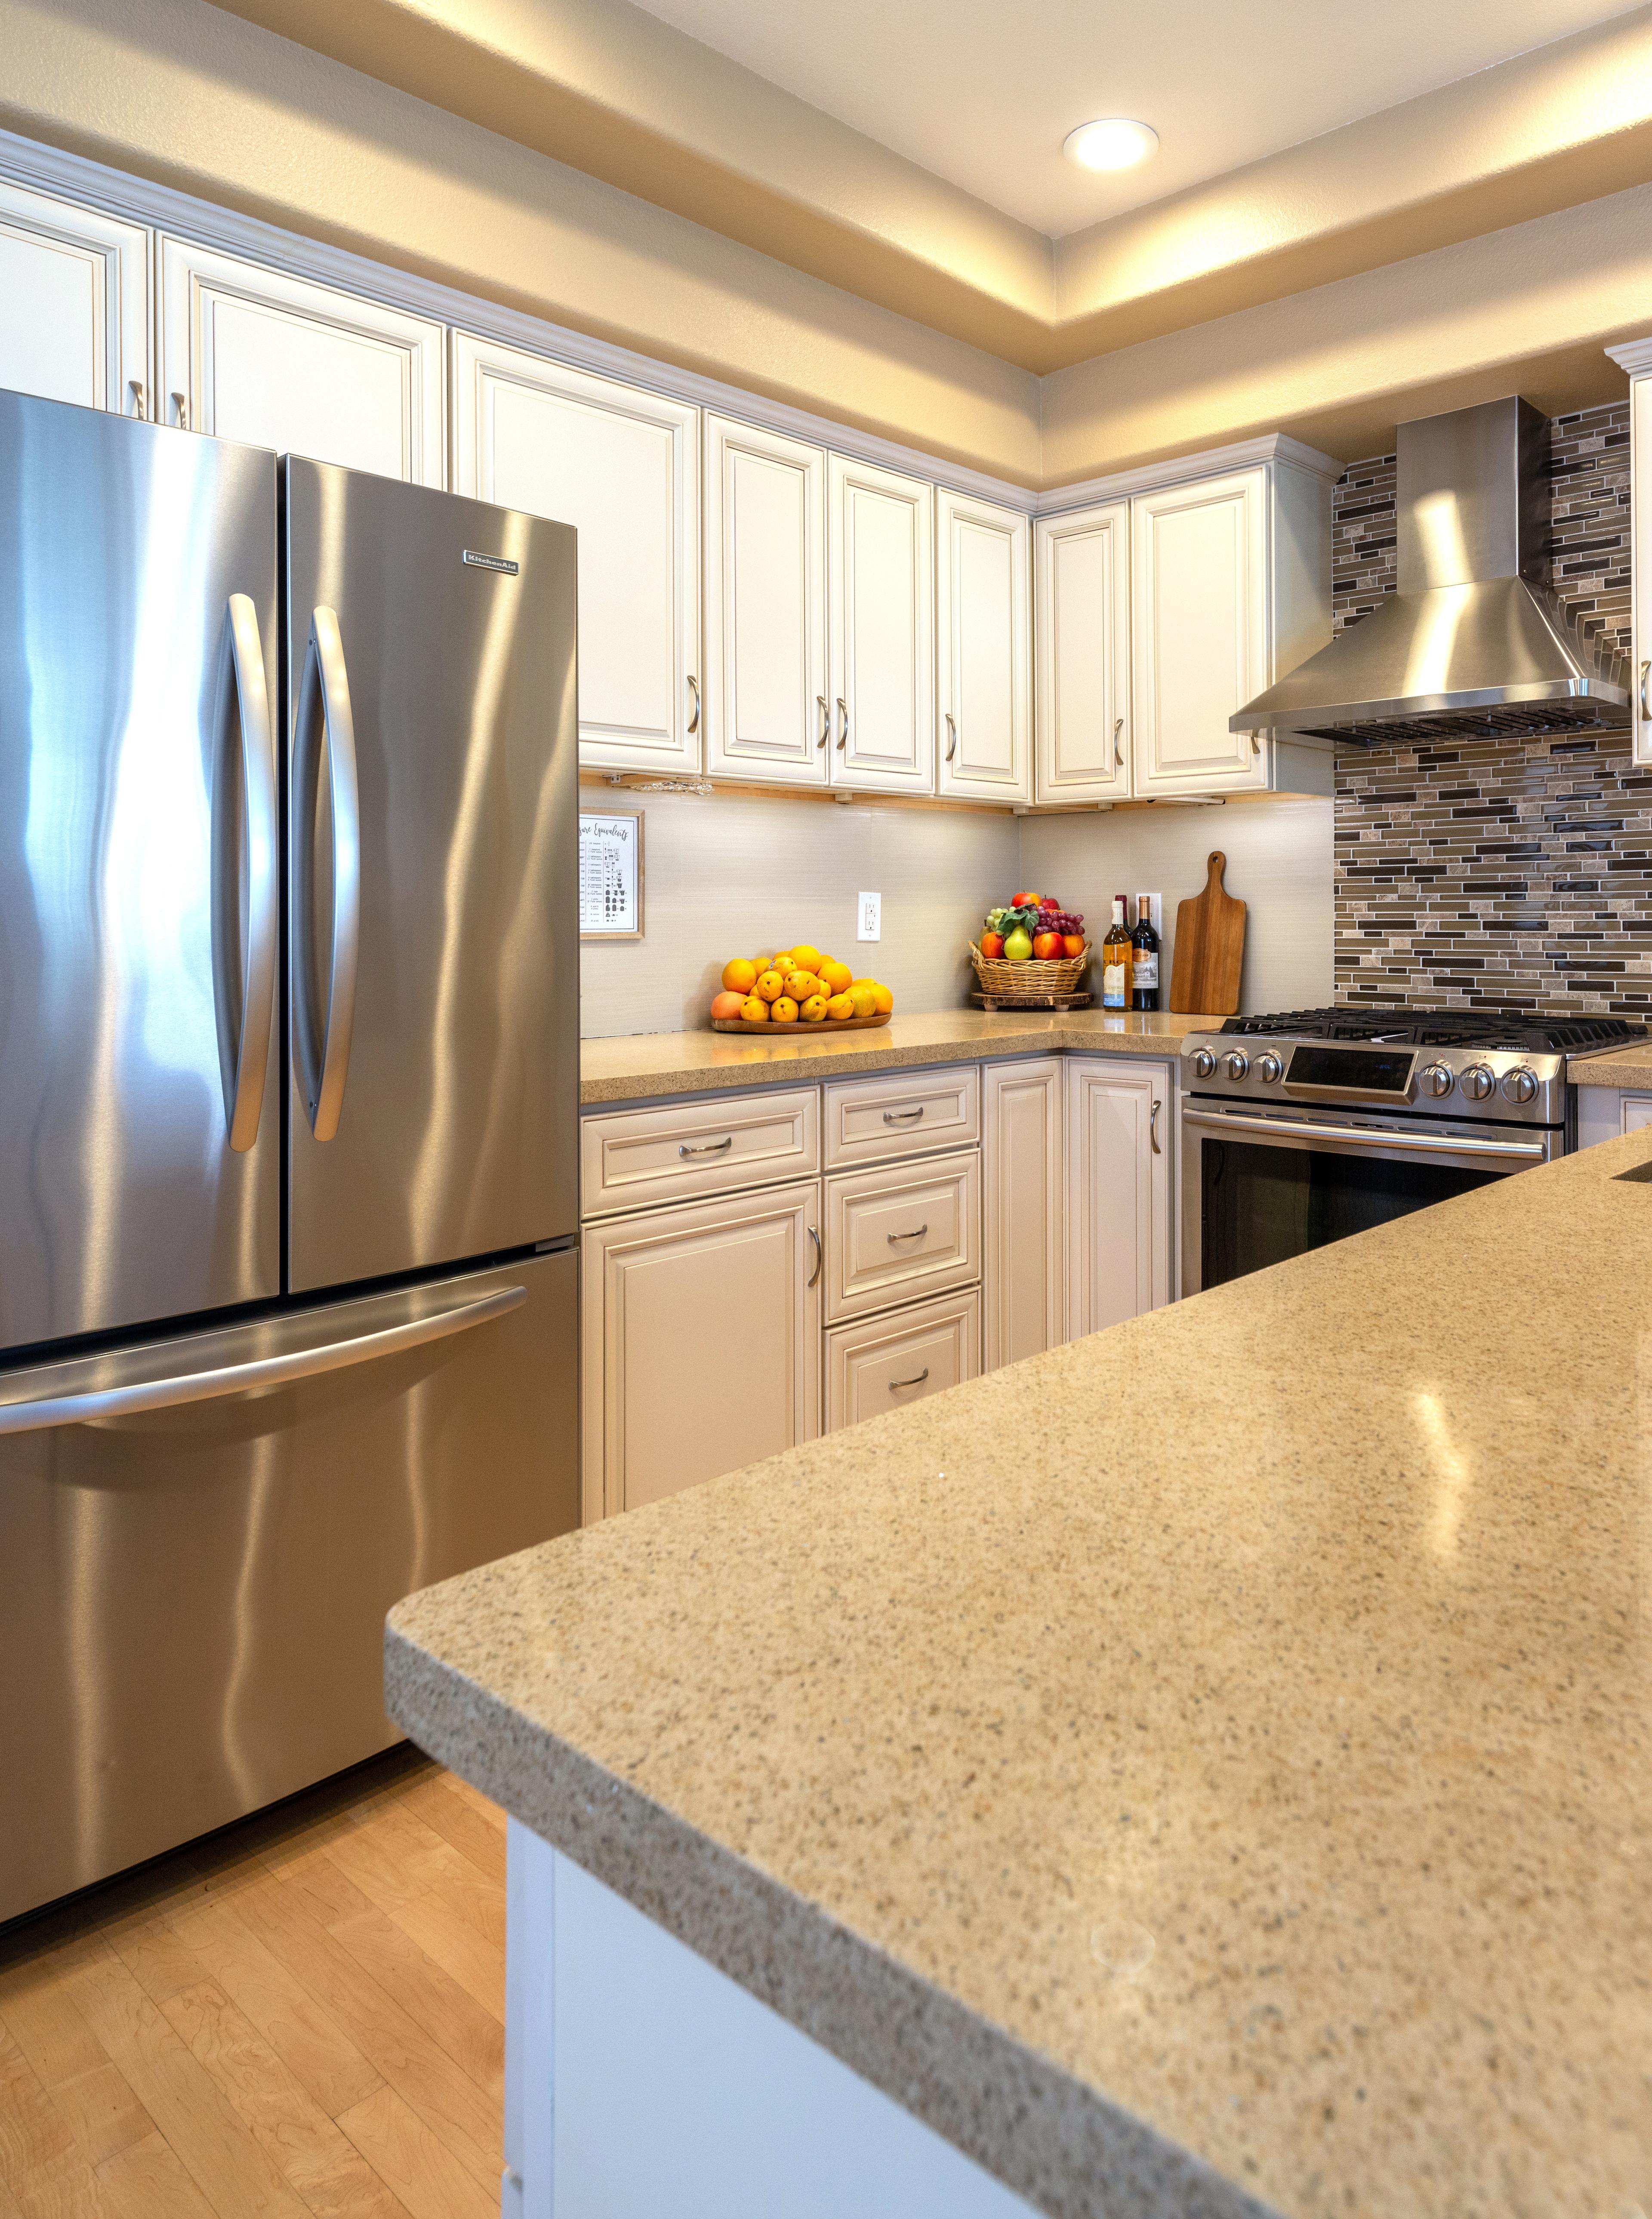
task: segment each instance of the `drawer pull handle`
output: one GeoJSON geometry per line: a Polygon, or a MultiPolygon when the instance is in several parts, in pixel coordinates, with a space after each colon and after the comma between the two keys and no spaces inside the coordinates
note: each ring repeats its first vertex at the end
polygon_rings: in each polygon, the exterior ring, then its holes
{"type": "Polygon", "coordinates": [[[680,1157],[685,1159],[696,1156],[723,1153],[733,1147],[732,1135],[727,1135],[716,1142],[692,1147],[686,1144],[680,1144],[679,1150],[680,1157]]]}
{"type": "Polygon", "coordinates": [[[916,1119],[921,1119],[924,1113],[924,1105],[921,1104],[915,1108],[899,1112],[885,1111],[882,1117],[886,1125],[891,1125],[916,1119]]]}
{"type": "Polygon", "coordinates": [[[890,1246],[900,1241],[921,1239],[926,1235],[928,1228],[926,1222],[918,1228],[906,1232],[891,1233],[885,1236],[890,1246]]]}
{"type": "Polygon", "coordinates": [[[807,1289],[812,1289],[819,1280],[823,1263],[823,1248],[819,1231],[810,1224],[806,1229],[814,1246],[815,1259],[813,1268],[805,1284],[807,1289]]]}
{"type": "Polygon", "coordinates": [[[888,1384],[891,1390],[897,1390],[922,1384],[929,1377],[929,1367],[926,1366],[917,1374],[907,1379],[890,1379],[888,1384]]]}

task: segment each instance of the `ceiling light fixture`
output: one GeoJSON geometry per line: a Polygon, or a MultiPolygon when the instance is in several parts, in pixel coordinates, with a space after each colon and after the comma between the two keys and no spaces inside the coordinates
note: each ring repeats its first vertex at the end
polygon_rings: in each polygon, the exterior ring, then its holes
{"type": "Polygon", "coordinates": [[[1159,143],[1157,133],[1150,126],[1135,120],[1115,117],[1089,122],[1071,132],[1063,142],[1062,153],[1078,166],[1095,171],[1119,171],[1136,165],[1155,153],[1159,143]]]}

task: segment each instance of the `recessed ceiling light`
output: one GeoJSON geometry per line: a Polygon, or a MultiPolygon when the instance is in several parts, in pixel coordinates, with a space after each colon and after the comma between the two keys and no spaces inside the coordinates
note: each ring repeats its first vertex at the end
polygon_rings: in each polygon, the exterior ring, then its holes
{"type": "Polygon", "coordinates": [[[1157,133],[1144,122],[1125,118],[1110,118],[1087,123],[1069,133],[1061,148],[1066,158],[1078,166],[1096,171],[1116,171],[1132,167],[1152,156],[1159,144],[1157,133]]]}

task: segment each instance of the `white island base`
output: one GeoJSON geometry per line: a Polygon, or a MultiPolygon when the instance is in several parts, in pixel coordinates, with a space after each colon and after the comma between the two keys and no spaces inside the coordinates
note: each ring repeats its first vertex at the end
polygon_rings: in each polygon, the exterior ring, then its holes
{"type": "Polygon", "coordinates": [[[514,1818],[508,1824],[504,2219],[1028,2219],[1034,2209],[885,2095],[514,1818]]]}

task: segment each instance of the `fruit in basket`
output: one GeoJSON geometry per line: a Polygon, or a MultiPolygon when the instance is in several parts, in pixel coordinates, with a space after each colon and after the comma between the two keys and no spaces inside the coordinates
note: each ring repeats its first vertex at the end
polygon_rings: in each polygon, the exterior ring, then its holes
{"type": "Polygon", "coordinates": [[[826,1006],[826,1015],[829,1018],[839,1022],[854,1016],[854,1012],[851,994],[847,990],[829,998],[826,1006]]]}
{"type": "Polygon", "coordinates": [[[792,1023],[798,1020],[798,1004],[788,993],[781,996],[770,1005],[770,1018],[775,1023],[792,1023]]]}
{"type": "Polygon", "coordinates": [[[786,991],[785,977],[779,970],[770,967],[756,979],[754,991],[757,997],[767,1004],[773,1004],[783,996],[786,991]]]}
{"type": "Polygon", "coordinates": [[[1031,936],[1023,926],[1017,925],[1004,937],[1003,953],[1005,959],[1013,961],[1022,961],[1031,959],[1033,953],[1033,943],[1031,936]]]}
{"type": "Polygon", "coordinates": [[[751,993],[758,973],[757,967],[748,959],[734,959],[724,966],[721,978],[721,984],[724,989],[733,991],[742,997],[751,993]]]}
{"type": "Polygon", "coordinates": [[[1063,935],[1054,931],[1040,932],[1033,941],[1033,953],[1035,960],[1045,961],[1060,960],[1064,958],[1065,948],[1063,935]]]}
{"type": "Polygon", "coordinates": [[[711,1007],[711,1014],[713,1019],[724,1019],[737,1018],[742,1012],[747,997],[735,991],[724,991],[714,997],[711,1007]]]}
{"type": "Polygon", "coordinates": [[[1082,956],[1084,953],[1086,943],[1084,935],[1082,931],[1076,934],[1069,932],[1063,935],[1064,953],[1066,958],[1074,959],[1082,956]]]}
{"type": "Polygon", "coordinates": [[[748,1022],[767,1022],[769,1016],[769,1004],[754,993],[742,1002],[737,1014],[748,1022]]]}
{"type": "Polygon", "coordinates": [[[816,993],[799,1004],[799,1016],[802,1021],[812,1023],[823,1022],[826,1017],[828,1011],[828,998],[823,993],[816,993]]]}
{"type": "Polygon", "coordinates": [[[867,1017],[876,1014],[876,1004],[873,991],[870,984],[852,985],[848,995],[853,1016],[859,1017],[867,1017]]]}
{"type": "Polygon", "coordinates": [[[823,958],[817,967],[817,975],[830,995],[837,995],[846,991],[852,983],[853,975],[849,967],[829,958],[823,958]]]}
{"type": "Polygon", "coordinates": [[[1003,956],[1004,943],[1003,935],[994,931],[983,930],[979,942],[979,952],[984,958],[997,960],[1003,956]]]}
{"type": "Polygon", "coordinates": [[[1018,892],[1012,896],[1009,906],[1013,908],[1038,908],[1041,897],[1036,892],[1018,892]]]}
{"type": "Polygon", "coordinates": [[[809,943],[799,943],[790,951],[798,968],[811,974],[817,973],[823,958],[821,950],[809,943]]]}
{"type": "Polygon", "coordinates": [[[798,1003],[800,1009],[804,1001],[823,992],[823,983],[814,973],[800,970],[796,970],[787,975],[788,991],[798,1003]]]}

